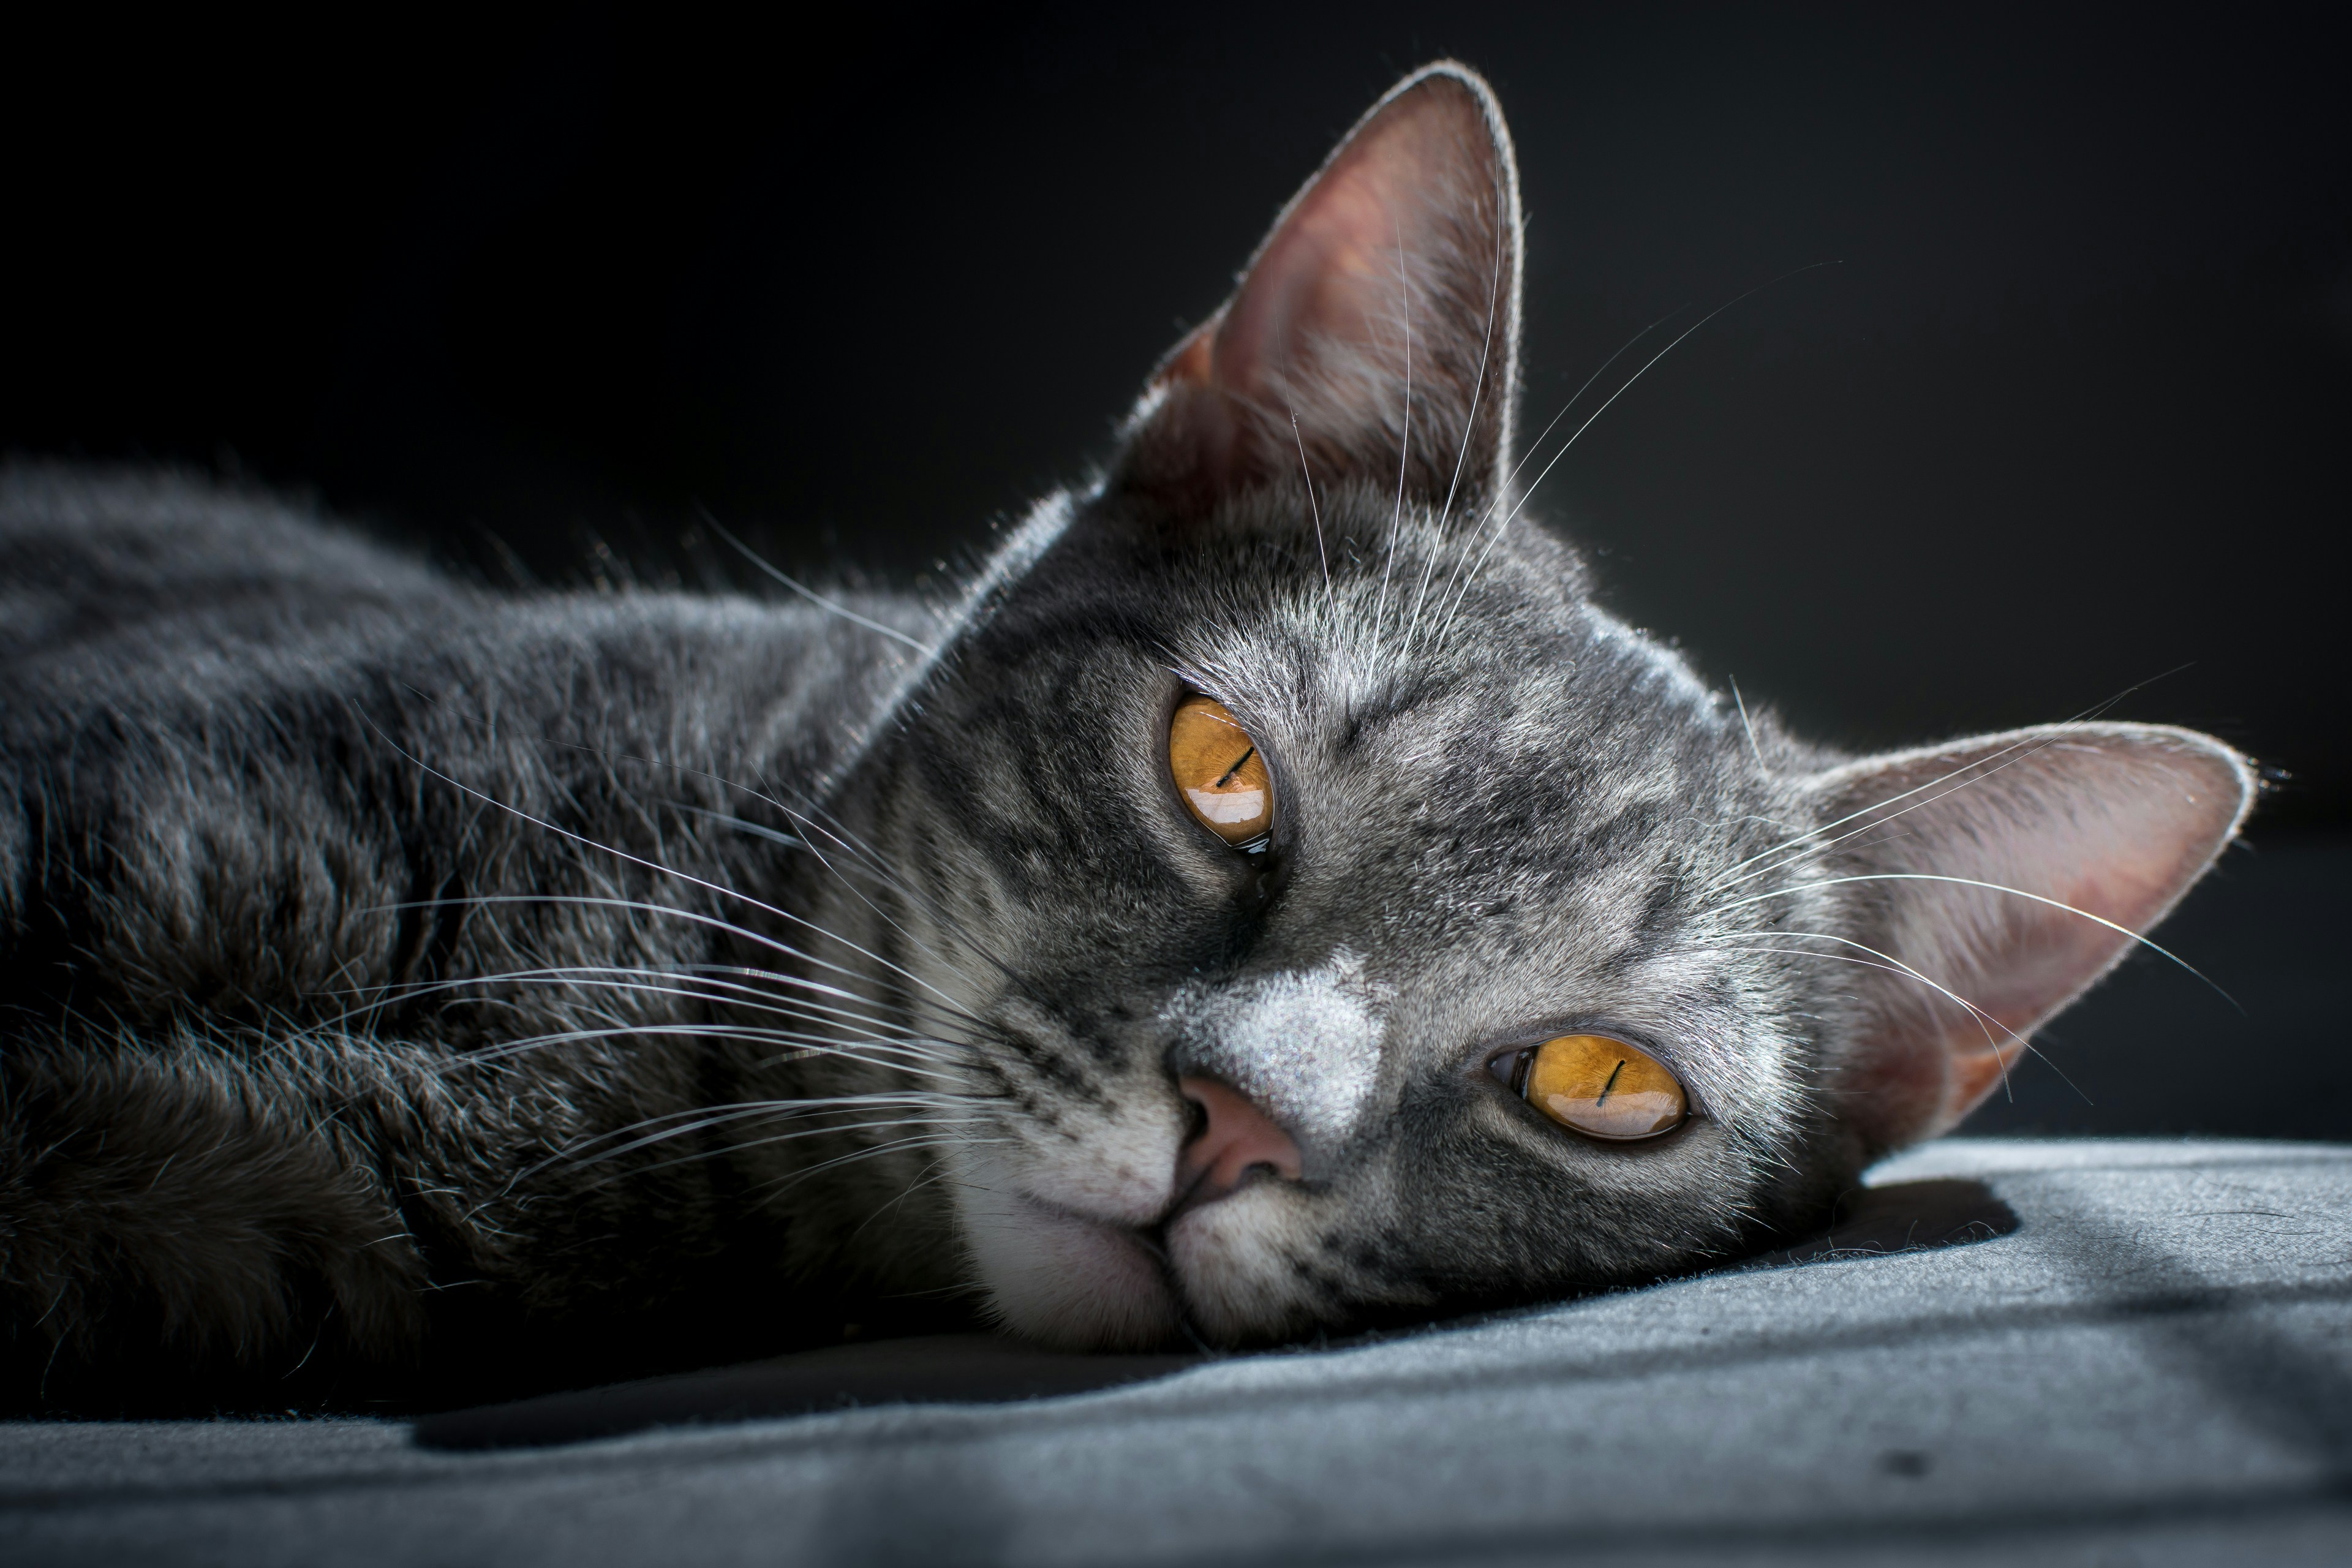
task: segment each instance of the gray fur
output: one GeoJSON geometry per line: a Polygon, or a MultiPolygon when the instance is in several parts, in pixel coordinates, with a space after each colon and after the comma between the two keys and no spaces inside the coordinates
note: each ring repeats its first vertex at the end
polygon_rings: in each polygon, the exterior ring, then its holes
{"type": "Polygon", "coordinates": [[[1596,606],[1572,549],[1521,517],[1507,458],[1519,239],[1508,147],[1483,83],[1446,67],[1409,78],[1365,125],[1456,140],[1426,159],[1398,246],[1427,284],[1400,311],[1432,398],[1407,417],[1402,331],[1342,342],[1309,314],[1237,344],[1218,318],[1154,380],[1108,476],[1043,503],[954,606],[868,595],[844,608],[656,595],[498,595],[454,582],[285,503],[176,475],[16,467],[0,483],[0,921],[10,1009],[0,1023],[0,1289],[6,1399],[21,1407],[161,1408],[469,1398],[982,1313],[1053,1343],[1255,1342],[1655,1279],[1816,1221],[1864,1161],[1966,1110],[1974,1026],[2001,1053],[2114,962],[2123,936],[1980,881],[2151,923],[2210,862],[2243,815],[2245,766],[2216,742],[2152,727],[2077,725],[1857,763],[1742,716],[1674,655],[1596,606]],[[1597,1144],[1543,1121],[1486,1070],[1497,1053],[1581,1027],[1623,1035],[1671,1067],[1702,1114],[1653,1145],[1597,1144]],[[1278,812],[1270,847],[1238,852],[1187,818],[1166,769],[1169,712],[1192,689],[1226,703],[1270,762],[1278,812]],[[1178,1212],[1183,1072],[1223,1079],[1298,1141],[1305,1173],[1178,1212]],[[1297,413],[1302,472],[1273,462],[1278,412],[1297,413]],[[1990,996],[1981,1025],[1943,993],[1990,996]]]}

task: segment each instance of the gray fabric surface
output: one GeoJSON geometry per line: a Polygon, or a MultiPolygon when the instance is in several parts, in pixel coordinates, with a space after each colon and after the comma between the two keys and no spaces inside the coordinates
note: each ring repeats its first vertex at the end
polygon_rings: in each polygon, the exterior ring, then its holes
{"type": "Polygon", "coordinates": [[[1837,1253],[1793,1267],[1751,1268],[1356,1346],[1213,1361],[1106,1391],[1002,1405],[895,1405],[498,1452],[431,1451],[403,1423],[365,1421],[0,1426],[0,1557],[11,1563],[1132,1563],[1627,1561],[2134,1563],[2352,1560],[2352,1145],[1953,1141],[1882,1166],[1877,1184],[1973,1178],[2018,1216],[2011,1234],[1932,1250],[1837,1253]]]}

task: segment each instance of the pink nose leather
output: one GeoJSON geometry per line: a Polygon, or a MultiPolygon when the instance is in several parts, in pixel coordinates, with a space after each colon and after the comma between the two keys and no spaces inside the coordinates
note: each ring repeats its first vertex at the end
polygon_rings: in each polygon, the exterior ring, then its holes
{"type": "Polygon", "coordinates": [[[1205,1111],[1205,1126],[1180,1152],[1176,1187],[1186,1208],[1220,1198],[1237,1189],[1251,1168],[1265,1166],[1286,1179],[1299,1179],[1304,1165],[1296,1142],[1242,1094],[1213,1079],[1186,1076],[1179,1079],[1180,1092],[1205,1111]]]}

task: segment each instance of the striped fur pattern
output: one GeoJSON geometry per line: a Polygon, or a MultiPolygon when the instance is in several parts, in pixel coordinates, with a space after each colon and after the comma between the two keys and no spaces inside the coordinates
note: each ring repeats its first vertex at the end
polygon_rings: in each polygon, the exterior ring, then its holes
{"type": "Polygon", "coordinates": [[[1866,760],[1813,748],[1706,686],[1676,654],[1598,607],[1572,548],[1528,519],[1513,440],[1520,235],[1510,146],[1484,83],[1443,65],[1383,98],[1282,217],[1230,303],[1162,363],[1108,474],[1037,506],[958,601],[494,593],[454,582],[287,503],[177,476],[17,467],[0,482],[0,1389],[16,1408],[178,1409],[462,1399],[979,1317],[1069,1348],[1278,1342],[1660,1278],[1817,1221],[1870,1157],[1948,1125],[2211,863],[2243,816],[2251,775],[2220,742],[2161,727],[2073,723],[1866,760]],[[1636,1041],[1682,1079],[1697,1114],[1653,1143],[1601,1144],[1544,1121],[1487,1070],[1497,1054],[1579,1029],[1636,1041]],[[1266,757],[1278,804],[1270,842],[1241,852],[1187,817],[1167,770],[1169,715],[1192,691],[1225,703],[1266,757]],[[1180,1077],[1231,1085],[1296,1142],[1301,1169],[1187,1205],[1177,1175],[1197,1121],[1180,1077]]]}

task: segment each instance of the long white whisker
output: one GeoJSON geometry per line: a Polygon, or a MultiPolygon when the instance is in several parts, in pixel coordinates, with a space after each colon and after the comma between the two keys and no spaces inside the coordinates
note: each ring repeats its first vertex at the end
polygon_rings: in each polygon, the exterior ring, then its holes
{"type": "MultiPolygon", "coordinates": [[[[510,903],[537,903],[625,909],[705,925],[848,979],[868,981],[870,976],[715,916],[664,904],[598,895],[534,894],[475,895],[457,900],[425,900],[415,906],[394,905],[381,908],[434,907],[446,903],[485,906],[510,903]]],[[[820,982],[779,973],[777,982],[870,1005],[878,1005],[874,999],[820,982]]],[[[961,1008],[944,993],[937,994],[948,1002],[947,1013],[984,1028],[986,1023],[961,1008]]],[[[409,995],[473,984],[461,978],[426,983],[409,995]]],[[[373,1003],[352,1011],[362,1014],[383,1004],[373,1003]]],[[[824,935],[831,934],[803,920],[800,923],[824,935]]]]}
{"type": "MultiPolygon", "coordinates": [[[[1717,946],[1718,951],[1767,953],[1844,963],[1916,979],[1919,978],[1892,964],[1846,954],[1819,952],[1804,949],[1724,943],[1717,946]]],[[[2024,1042],[2024,1050],[2043,1063],[2087,1104],[2095,1103],[2062,1070],[2049,1054],[2029,1041],[2024,1042]]]]}
{"type": "Polygon", "coordinates": [[[1009,1141],[1000,1138],[975,1138],[963,1133],[953,1136],[920,1136],[907,1138],[849,1152],[790,1173],[770,1184],[778,1192],[835,1167],[889,1153],[927,1147],[946,1147],[965,1148],[1000,1144],[1009,1141]]]}
{"type": "MultiPolygon", "coordinates": [[[[803,918],[776,908],[730,889],[726,889],[653,861],[646,860],[608,846],[604,846],[550,824],[541,823],[543,826],[574,840],[621,857],[656,870],[744,900],[761,910],[816,932],[877,963],[932,994],[947,1005],[949,1016],[961,1018],[982,1029],[988,1028],[985,1022],[961,1006],[953,997],[909,970],[882,958],[865,948],[803,918]]],[[[937,952],[928,944],[906,931],[900,923],[877,907],[840,871],[803,832],[797,846],[812,854],[829,873],[838,878],[871,910],[950,973],[975,990],[981,989],[961,968],[937,952]]],[[[840,836],[790,806],[760,791],[705,771],[661,762],[656,759],[632,758],[647,765],[670,767],[716,782],[724,787],[739,790],[762,800],[782,812],[804,829],[813,827],[839,842],[840,836]]],[[[712,917],[705,917],[725,929],[761,942],[803,962],[819,965],[848,978],[862,979],[866,977],[845,966],[821,960],[790,946],[746,931],[730,922],[717,921],[712,917]]],[[[913,903],[929,907],[929,900],[919,895],[888,869],[870,847],[860,844],[855,850],[875,864],[877,872],[902,896],[913,903]]],[[[455,787],[488,803],[499,805],[528,821],[538,821],[528,815],[499,802],[432,768],[408,753],[385,736],[395,751],[427,773],[442,778],[455,787]]],[[[1015,978],[984,944],[973,941],[959,921],[946,917],[943,923],[970,949],[993,963],[1010,978],[1015,978]]],[[[761,826],[730,818],[739,826],[764,832],[772,837],[782,837],[761,826]]],[[[920,1003],[920,997],[907,997],[908,1002],[920,1003]]],[[[651,906],[666,910],[667,906],[651,906]]],[[[934,910],[933,914],[938,917],[941,912],[934,910]]],[[[712,526],[719,527],[712,519],[712,526]]]]}
{"type": "Polygon", "coordinates": [[[896,1058],[912,1058],[915,1062],[950,1062],[953,1059],[910,1047],[881,1042],[845,1042],[824,1036],[764,1027],[688,1024],[616,1024],[603,1027],[558,1031],[509,1042],[476,1053],[474,1059],[490,1060],[547,1047],[618,1038],[667,1037],[730,1039],[793,1047],[787,1057],[770,1059],[769,1066],[784,1060],[819,1058],[849,1061],[889,1071],[960,1085],[963,1075],[917,1065],[896,1058]]]}
{"type": "Polygon", "coordinates": [[[836,1097],[835,1100],[757,1101],[725,1107],[706,1107],[652,1117],[575,1141],[517,1173],[509,1184],[509,1190],[556,1166],[576,1167],[603,1163],[674,1139],[750,1120],[869,1110],[897,1111],[933,1105],[953,1106],[950,1097],[912,1094],[897,1096],[836,1097]],[[596,1146],[616,1137],[629,1140],[624,1144],[600,1150],[596,1146]]]}
{"type": "Polygon", "coordinates": [[[929,990],[953,1005],[953,999],[926,980],[799,916],[734,889],[603,843],[529,814],[429,765],[405,749],[353,702],[353,710],[396,753],[429,776],[438,779],[463,794],[571,841],[719,895],[737,900],[781,920],[807,928],[929,990]]]}
{"type": "Polygon", "coordinates": [[[1373,639],[1375,655],[1379,648],[1384,623],[1384,608],[1401,523],[1410,452],[1412,402],[1412,309],[1408,271],[1399,217],[1396,233],[1402,308],[1404,379],[1399,477],[1395,507],[1379,597],[1377,601],[1373,639]]]}
{"type": "MultiPolygon", "coordinates": [[[[905,927],[900,921],[884,910],[832,862],[804,834],[803,840],[806,850],[827,872],[835,877],[872,912],[946,970],[975,991],[982,989],[965,972],[905,927]]],[[[911,890],[897,884],[897,879],[885,875],[885,879],[910,903],[928,904],[928,900],[916,898],[911,890]]],[[[966,941],[991,963],[997,963],[993,955],[966,941]]],[[[960,922],[946,921],[961,936],[960,922]]],[[[805,821],[796,813],[791,813],[796,823],[805,821]]],[[[1005,966],[998,963],[997,967],[1011,976],[1005,966]]]]}
{"type": "MultiPolygon", "coordinates": [[[[586,1163],[596,1143],[645,1128],[656,1129],[593,1154],[594,1161],[613,1159],[677,1138],[757,1118],[780,1119],[864,1110],[900,1110],[953,1104],[946,1096],[873,1096],[869,1095],[817,1101],[760,1101],[647,1119],[632,1126],[576,1142],[534,1170],[560,1161],[586,1163]]],[[[808,1130],[816,1132],[840,1130],[827,1127],[808,1130]]]]}
{"type": "MultiPolygon", "coordinates": [[[[920,1117],[798,1129],[757,1138],[730,1140],[726,1149],[730,1154],[813,1138],[852,1135],[905,1126],[934,1127],[938,1124],[920,1117]]],[[[603,1185],[696,1163],[707,1156],[698,1151],[638,1165],[609,1175],[597,1184],[603,1185]]],[[[949,1145],[963,1142],[960,1137],[941,1131],[918,1135],[924,1139],[949,1145]]],[[[822,1163],[790,1174],[803,1175],[844,1163],[862,1152],[853,1152],[852,1155],[822,1163]]],[[[606,1155],[579,1163],[584,1167],[606,1163],[606,1155]]]]}
{"type": "Polygon", "coordinates": [[[1816,853],[1874,830],[1902,816],[1967,788],[2056,742],[2054,738],[2045,738],[2037,743],[2024,739],[1969,761],[1916,786],[1847,814],[1736,863],[1704,889],[1707,893],[1724,890],[1787,866],[1786,859],[1769,865],[1757,864],[1784,854],[1816,853]],[[1892,812],[1885,808],[1957,779],[1962,781],[1952,788],[1892,812]],[[1822,837],[1836,828],[1885,811],[1860,827],[1832,837],[1822,837]],[[2012,757],[2009,753],[2022,750],[2022,755],[2012,757]]]}
{"type": "MultiPolygon", "coordinates": [[[[842,880],[875,912],[912,941],[919,948],[968,985],[973,985],[971,976],[909,933],[898,922],[874,906],[871,900],[865,898],[817,847],[805,833],[797,837],[782,834],[774,829],[707,808],[678,802],[680,809],[707,819],[722,822],[738,830],[802,849],[814,856],[827,871],[842,880]]],[[[630,753],[604,752],[586,747],[579,747],[596,755],[630,761],[643,765],[667,769],[702,779],[751,796],[783,813],[797,825],[804,828],[814,827],[839,842],[839,836],[787,805],[762,791],[708,771],[656,758],[636,756],[630,753]]],[[[928,904],[928,900],[917,895],[915,891],[879,863],[879,858],[869,849],[864,849],[860,852],[870,861],[875,862],[875,868],[893,888],[912,903],[928,904]]],[[[881,963],[887,962],[859,947],[803,918],[786,914],[785,918],[842,942],[855,951],[881,963]]],[[[963,931],[959,923],[951,921],[945,921],[967,945],[982,956],[992,958],[983,944],[972,941],[968,932],[963,931]]],[[[897,972],[918,984],[927,984],[908,971],[899,968],[897,972]]],[[[739,893],[734,896],[742,897],[763,910],[769,907],[739,893]]],[[[625,851],[611,850],[610,852],[625,855],[625,851]]],[[[783,914],[781,910],[771,910],[770,912],[783,914]]],[[[935,915],[940,911],[933,910],[935,915]]],[[[665,870],[669,868],[658,868],[665,870]]],[[[842,973],[853,973],[845,970],[842,973]]]]}
{"type": "Polygon", "coordinates": [[[1538,475],[1498,525],[1490,531],[1482,552],[1473,563],[1463,587],[1465,596],[1469,582],[1475,580],[1487,555],[1553,468],[1580,437],[1617,400],[1678,345],[1718,316],[1753,295],[1802,272],[1838,263],[1818,262],[1795,268],[1759,284],[1719,306],[1684,331],[1633,374],[1578,427],[1538,475]]]}
{"type": "MultiPolygon", "coordinates": [[[[1903,961],[1858,941],[1832,933],[1797,931],[1777,929],[1762,933],[1727,933],[1727,937],[1744,937],[1757,934],[1794,939],[1828,941],[1844,944],[1881,960],[1931,988],[1969,1012],[1985,1033],[1987,1043],[1999,1058],[2002,1048],[1992,1037],[1991,1028],[1998,1028],[2021,1047],[2031,1048],[2029,1041],[1989,1013],[1903,961]]],[[[2001,1058],[2004,1086],[2006,1086],[2006,1059],[2001,1058]]]]}
{"type": "MultiPolygon", "coordinates": [[[[1719,890],[1764,873],[1759,871],[1743,877],[1733,874],[1777,855],[1822,848],[1857,835],[1915,808],[1909,806],[1836,839],[1814,842],[1822,834],[1880,811],[1892,805],[1970,773],[1959,787],[1967,787],[2068,738],[2063,729],[2056,732],[2023,737],[1998,750],[1978,756],[1912,788],[1862,807],[1737,862],[1708,886],[1708,890],[1719,890]]],[[[2076,713],[2063,723],[2071,724],[2097,717],[2135,692],[2189,666],[2185,664],[2139,681],[2076,713]]]]}
{"type": "MultiPolygon", "coordinates": [[[[812,829],[848,849],[891,889],[912,904],[924,907],[969,949],[1010,975],[1010,971],[961,925],[899,876],[871,846],[816,820],[765,792],[711,773],[657,759],[630,757],[646,765],[672,768],[752,796],[787,816],[802,831],[797,837],[707,808],[685,805],[683,809],[758,837],[809,853],[875,912],[966,984],[980,989],[970,975],[875,905],[820,848],[807,831],[812,829]]],[[[814,809],[824,809],[812,801],[814,809]]]]}
{"type": "Polygon", "coordinates": [[[2168,960],[2211,988],[2242,1014],[2244,1010],[2223,988],[2171,952],[2129,928],[2063,901],[2016,888],[1969,878],[1922,872],[1894,872],[1851,875],[1790,884],[1780,889],[1740,899],[1717,907],[1724,911],[1768,900],[1793,892],[1847,884],[1895,880],[1916,880],[1960,885],[2022,898],[2079,917],[2119,934],[2168,960]]]}
{"type": "Polygon", "coordinates": [[[625,1138],[641,1131],[667,1125],[715,1125],[762,1115],[788,1116],[877,1108],[897,1110],[913,1107],[956,1106],[963,1097],[929,1090],[903,1089],[829,1096],[800,1096],[737,1101],[720,1105],[701,1105],[649,1115],[578,1140],[567,1146],[566,1152],[585,1149],[610,1139],[625,1138]]]}
{"type": "MultiPolygon", "coordinates": [[[[763,1005],[791,1016],[812,1019],[821,1016],[842,1020],[882,1035],[914,1037],[913,1032],[897,1019],[794,997],[784,997],[756,985],[712,977],[737,973],[789,984],[793,978],[751,967],[711,965],[696,967],[694,973],[710,984],[727,986],[749,994],[768,998],[763,1005]]],[[[919,996],[908,998],[908,1013],[931,1013],[942,1017],[952,1017],[919,996]]]]}
{"type": "Polygon", "coordinates": [[[798,582],[759,556],[715,519],[707,508],[698,508],[705,523],[761,572],[826,611],[857,626],[898,641],[929,658],[936,658],[939,650],[895,628],[856,613],[798,582]]]}
{"type": "Polygon", "coordinates": [[[1684,308],[1679,308],[1640,330],[1591,373],[1521,454],[1480,515],[1466,526],[1463,550],[1458,551],[1445,584],[1440,591],[1441,599],[1456,589],[1468,546],[1476,541],[1485,523],[1509,498],[1517,477],[1582,395],[1623,355],[1684,308]]]}
{"type": "MultiPolygon", "coordinates": [[[[567,966],[536,970],[513,971],[430,983],[411,988],[396,1000],[414,1001],[430,994],[502,984],[583,987],[671,994],[716,1005],[771,1014],[831,1027],[844,1027],[874,1040],[910,1047],[928,1043],[960,1050],[971,1048],[962,1043],[918,1035],[893,1020],[878,1018],[856,1011],[783,995],[759,986],[715,977],[715,973],[742,973],[785,984],[795,984],[795,977],[730,966],[713,966],[713,972],[567,966]],[[677,985],[657,985],[656,981],[679,981],[677,985]]],[[[391,1004],[388,1000],[371,1004],[363,1012],[391,1004]]],[[[826,994],[844,994],[830,987],[822,987],[826,994]]]]}
{"type": "Polygon", "coordinates": [[[1753,758],[1760,772],[1769,772],[1763,760],[1744,700],[1737,685],[1736,678],[1730,678],[1730,684],[1741,721],[1753,758]]]}
{"type": "MultiPolygon", "coordinates": [[[[1474,386],[1474,395],[1458,445],[1457,461],[1438,523],[1437,537],[1442,541],[1465,465],[1469,441],[1478,412],[1494,336],[1495,315],[1499,298],[1499,276],[1506,246],[1500,231],[1503,216],[1499,200],[1496,205],[1496,230],[1493,275],[1490,279],[1490,297],[1480,361],[1474,386]]],[[[1427,554],[1404,644],[1403,658],[1409,659],[1439,552],[1433,547],[1427,554]]]]}
{"type": "Polygon", "coordinates": [[[894,1197],[878,1205],[850,1235],[853,1244],[866,1229],[891,1209],[905,1202],[925,1187],[936,1184],[946,1175],[945,1169],[935,1163],[929,1170],[908,1184],[894,1197]]]}
{"type": "Polygon", "coordinates": [[[674,970],[610,966],[558,966],[536,970],[519,970],[432,983],[429,989],[439,990],[505,984],[580,986],[678,996],[741,1009],[814,1021],[840,1021],[879,1038],[886,1035],[913,1038],[913,1034],[896,1021],[780,994],[761,986],[722,977],[728,973],[747,973],[776,983],[791,984],[795,977],[734,966],[712,966],[674,970]]]}
{"type": "MultiPolygon", "coordinates": [[[[677,971],[616,969],[610,973],[667,978],[681,976],[706,989],[696,994],[733,1005],[806,1018],[841,1019],[876,1032],[907,1034],[905,1026],[894,1019],[773,991],[756,981],[793,986],[797,977],[753,967],[735,965],[696,965],[677,971]],[[745,979],[726,978],[731,975],[749,976],[745,979]]],[[[820,987],[821,994],[842,995],[836,987],[820,987]]]]}
{"type": "Polygon", "coordinates": [[[1675,348],[1736,301],[1719,307],[1685,329],[1643,365],[1599,406],[1566,440],[1498,522],[1486,531],[1485,543],[1466,572],[1454,606],[1456,611],[1491,552],[1551,471],[1589,428],[1619,399],[1675,348]]]}
{"type": "Polygon", "coordinates": [[[823,801],[802,791],[794,791],[810,814],[805,817],[763,794],[760,798],[771,801],[803,826],[814,826],[828,837],[848,848],[879,872],[887,875],[895,871],[886,856],[850,828],[823,801]]]}
{"type": "Polygon", "coordinates": [[[1310,505],[1328,605],[1333,593],[1324,532],[1319,515],[1319,506],[1295,408],[1290,416],[1310,505]]]}

